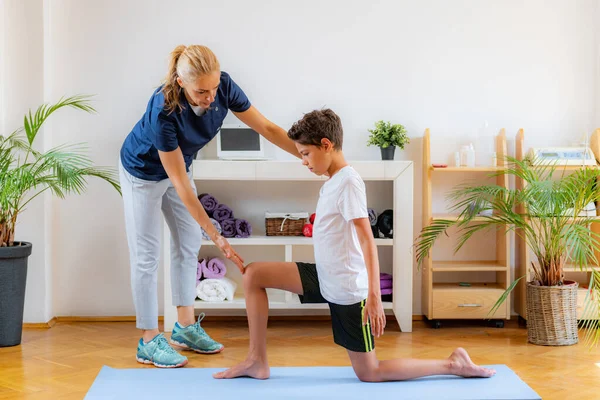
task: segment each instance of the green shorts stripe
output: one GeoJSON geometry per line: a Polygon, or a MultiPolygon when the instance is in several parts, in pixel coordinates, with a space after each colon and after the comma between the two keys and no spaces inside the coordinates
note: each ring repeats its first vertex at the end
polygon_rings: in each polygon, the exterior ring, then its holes
{"type": "Polygon", "coordinates": [[[363,323],[364,319],[365,307],[365,300],[361,300],[361,322],[363,335],[363,339],[365,344],[365,352],[369,352],[372,350],[370,344],[370,336],[368,333],[369,326],[369,322],[367,320],[367,325],[363,323]]]}

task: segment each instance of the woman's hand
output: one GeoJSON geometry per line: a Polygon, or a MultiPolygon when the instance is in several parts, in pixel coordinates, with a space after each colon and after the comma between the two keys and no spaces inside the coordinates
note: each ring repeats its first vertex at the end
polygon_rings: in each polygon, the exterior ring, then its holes
{"type": "Polygon", "coordinates": [[[368,320],[370,320],[372,334],[376,337],[383,335],[384,329],[386,325],[386,319],[384,309],[380,297],[368,297],[366,302],[364,315],[363,316],[363,325],[366,325],[368,320]]]}
{"type": "Polygon", "coordinates": [[[224,237],[217,233],[212,239],[215,245],[218,247],[225,257],[235,263],[238,268],[243,275],[245,272],[245,268],[243,259],[238,254],[224,237]]]}

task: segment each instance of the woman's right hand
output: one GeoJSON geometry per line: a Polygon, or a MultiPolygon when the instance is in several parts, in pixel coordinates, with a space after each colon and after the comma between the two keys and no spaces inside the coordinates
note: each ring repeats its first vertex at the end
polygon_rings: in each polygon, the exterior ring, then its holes
{"type": "Polygon", "coordinates": [[[213,238],[213,241],[223,254],[227,258],[236,264],[241,273],[244,274],[245,272],[245,268],[243,259],[239,255],[222,235],[218,234],[213,238]]]}

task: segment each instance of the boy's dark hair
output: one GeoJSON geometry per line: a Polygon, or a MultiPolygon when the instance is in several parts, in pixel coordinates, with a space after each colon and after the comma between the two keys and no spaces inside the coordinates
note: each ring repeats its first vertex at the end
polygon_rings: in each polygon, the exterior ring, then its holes
{"type": "Polygon", "coordinates": [[[288,133],[288,137],[292,140],[301,144],[308,145],[313,145],[318,147],[322,146],[321,139],[326,138],[331,141],[335,150],[341,150],[343,142],[343,131],[341,121],[338,115],[330,109],[324,109],[322,110],[315,110],[304,115],[302,119],[293,124],[288,133]]]}

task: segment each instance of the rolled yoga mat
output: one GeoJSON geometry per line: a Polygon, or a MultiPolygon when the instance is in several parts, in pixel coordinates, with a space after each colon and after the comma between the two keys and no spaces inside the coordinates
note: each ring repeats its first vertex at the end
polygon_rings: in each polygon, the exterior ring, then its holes
{"type": "Polygon", "coordinates": [[[472,378],[467,379],[453,376],[434,376],[399,382],[365,383],[358,380],[351,367],[272,367],[270,379],[260,380],[245,378],[226,380],[217,380],[212,377],[213,373],[223,371],[223,368],[194,368],[190,367],[174,369],[146,368],[124,369],[115,369],[105,366],[100,371],[85,398],[86,400],[107,399],[199,399],[240,400],[289,399],[293,400],[372,399],[468,400],[538,400],[542,398],[505,365],[489,365],[497,371],[496,375],[488,379],[472,378]]]}
{"type": "Polygon", "coordinates": [[[390,210],[386,210],[381,214],[379,216],[377,221],[377,225],[381,233],[387,238],[393,238],[393,212],[390,208],[390,210]]]}
{"type": "MultiPolygon", "coordinates": [[[[222,229],[220,223],[213,218],[210,218],[210,220],[212,224],[217,230],[220,235],[222,233],[222,229]]],[[[203,230],[205,229],[201,229],[202,233],[202,238],[205,240],[211,240],[207,233],[203,230]]]]}
{"type": "Polygon", "coordinates": [[[228,205],[223,204],[219,204],[215,209],[213,212],[213,218],[219,222],[221,223],[225,220],[233,219],[234,215],[232,209],[227,206],[228,205]]]}
{"type": "Polygon", "coordinates": [[[199,199],[202,205],[209,216],[212,216],[213,211],[215,210],[218,205],[218,202],[215,197],[207,193],[203,193],[198,196],[199,199]]]}

